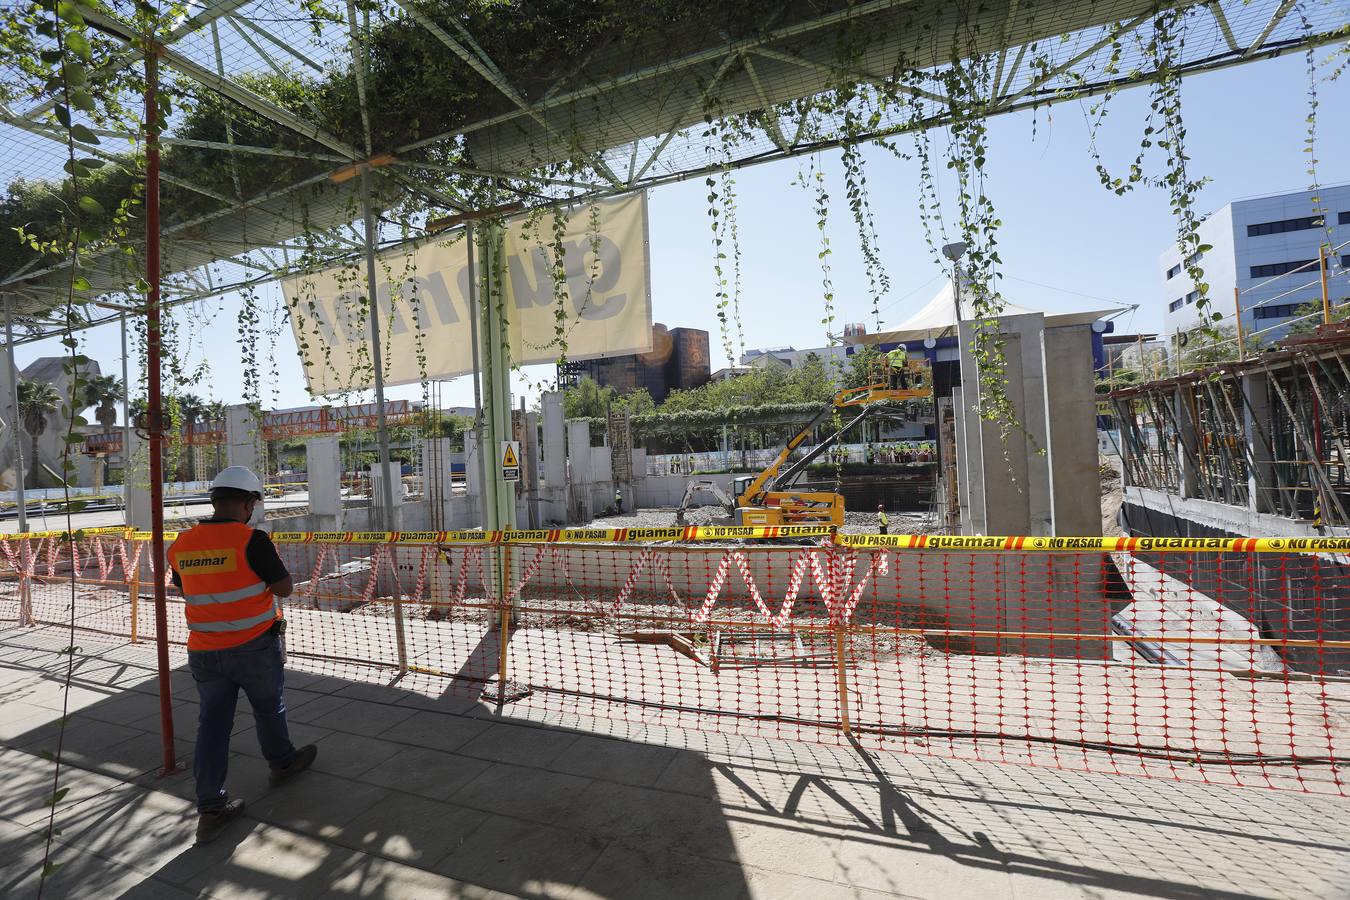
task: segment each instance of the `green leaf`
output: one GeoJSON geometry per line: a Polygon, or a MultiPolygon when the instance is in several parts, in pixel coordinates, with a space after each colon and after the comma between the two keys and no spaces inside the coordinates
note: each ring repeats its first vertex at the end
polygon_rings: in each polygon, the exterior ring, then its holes
{"type": "Polygon", "coordinates": [[[58,0],[56,7],[57,15],[64,21],[72,25],[83,25],[84,21],[83,17],[76,5],[68,0],[58,0]]]}
{"type": "Polygon", "coordinates": [[[92,58],[92,48],[87,38],[82,33],[75,31],[69,31],[66,36],[66,46],[86,61],[92,58]]]}
{"type": "Polygon", "coordinates": [[[57,104],[53,109],[54,114],[63,127],[69,128],[71,125],[71,118],[69,108],[61,104],[57,104]]]}
{"type": "Polygon", "coordinates": [[[86,195],[87,196],[81,196],[78,202],[79,208],[88,215],[102,215],[104,212],[102,205],[93,198],[86,195]]]}
{"type": "Polygon", "coordinates": [[[87,169],[97,169],[103,167],[105,164],[105,160],[90,158],[79,159],[79,163],[87,169]]]}
{"type": "Polygon", "coordinates": [[[90,282],[83,276],[76,276],[72,281],[72,288],[77,291],[88,291],[92,289],[90,282]]]}
{"type": "Polygon", "coordinates": [[[57,790],[49,797],[47,805],[54,806],[58,804],[69,792],[70,788],[68,786],[57,790]]]}
{"type": "Polygon", "coordinates": [[[44,879],[48,878],[64,865],[64,863],[49,861],[43,867],[41,871],[41,878],[44,879]]]}
{"type": "Polygon", "coordinates": [[[75,140],[85,144],[96,145],[100,143],[99,139],[93,131],[83,124],[76,123],[72,125],[70,131],[75,140]]]}
{"type": "Polygon", "coordinates": [[[88,91],[82,88],[73,88],[69,93],[69,98],[71,105],[78,109],[88,112],[94,112],[95,106],[93,95],[88,91]]]}

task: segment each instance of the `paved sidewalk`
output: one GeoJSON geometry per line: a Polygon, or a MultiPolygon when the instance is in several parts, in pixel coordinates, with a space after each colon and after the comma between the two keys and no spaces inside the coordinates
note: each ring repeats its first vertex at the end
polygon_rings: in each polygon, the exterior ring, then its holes
{"type": "MultiPolygon", "coordinates": [[[[650,728],[571,718],[550,723],[511,721],[475,700],[414,685],[381,686],[303,672],[288,676],[293,738],[321,747],[315,770],[285,788],[269,791],[245,703],[237,720],[230,788],[250,804],[245,818],[209,847],[194,848],[190,776],[156,778],[159,743],[153,645],[115,643],[82,633],[77,639],[61,785],[71,789],[58,805],[53,860],[63,864],[46,886],[47,897],[464,897],[671,898],[1100,897],[1350,897],[1350,801],[1339,798],[961,762],[802,743],[650,728]]],[[[68,639],[58,628],[0,628],[0,896],[24,898],[35,895],[53,766],[40,753],[54,749],[68,639]]],[[[179,757],[190,756],[196,707],[183,653],[173,651],[179,757]]]]}

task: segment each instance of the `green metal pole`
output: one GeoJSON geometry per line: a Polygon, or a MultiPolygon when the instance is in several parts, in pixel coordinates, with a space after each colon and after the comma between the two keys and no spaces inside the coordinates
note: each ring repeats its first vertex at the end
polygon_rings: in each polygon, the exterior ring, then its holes
{"type": "Polygon", "coordinates": [[[511,438],[510,379],[510,363],[508,329],[510,300],[506,291],[505,230],[500,220],[487,220],[478,226],[479,297],[480,301],[483,374],[483,451],[490,463],[484,486],[488,520],[484,526],[490,530],[514,529],[516,525],[515,485],[502,480],[500,442],[511,438]]]}

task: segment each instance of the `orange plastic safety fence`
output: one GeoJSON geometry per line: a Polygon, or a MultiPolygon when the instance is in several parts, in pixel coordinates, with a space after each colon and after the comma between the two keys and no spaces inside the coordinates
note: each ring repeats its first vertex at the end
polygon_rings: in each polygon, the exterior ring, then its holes
{"type": "MultiPolygon", "coordinates": [[[[616,719],[656,737],[662,729],[692,729],[830,742],[848,739],[910,753],[1345,795],[1350,693],[1350,559],[1341,552],[1285,552],[1266,544],[1226,544],[1218,551],[1133,543],[1120,550],[1023,547],[1019,552],[877,543],[644,543],[355,541],[279,541],[297,590],[285,603],[289,664],[311,671],[386,682],[398,671],[474,697],[504,676],[529,691],[516,708],[568,725],[616,719]]],[[[0,540],[0,621],[66,622],[72,600],[78,628],[145,640],[154,633],[147,543],[100,534],[82,539],[0,540]]],[[[187,635],[177,591],[170,591],[169,638],[180,645],[187,635]]]]}

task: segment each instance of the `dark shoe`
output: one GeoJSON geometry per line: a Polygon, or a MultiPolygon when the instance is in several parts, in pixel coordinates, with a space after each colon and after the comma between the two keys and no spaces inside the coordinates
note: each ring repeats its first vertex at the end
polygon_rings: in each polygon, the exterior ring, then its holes
{"type": "Polygon", "coordinates": [[[200,813],[196,834],[196,843],[200,845],[208,843],[216,838],[228,824],[242,815],[245,805],[243,799],[234,799],[228,801],[225,807],[218,811],[200,813]]]}
{"type": "Polygon", "coordinates": [[[298,749],[294,758],[290,764],[283,768],[276,768],[271,770],[270,779],[270,786],[275,787],[282,785],[310,767],[317,755],[317,745],[310,744],[298,749]]]}

